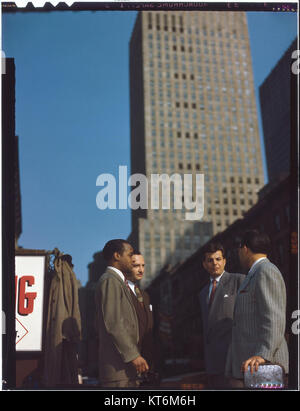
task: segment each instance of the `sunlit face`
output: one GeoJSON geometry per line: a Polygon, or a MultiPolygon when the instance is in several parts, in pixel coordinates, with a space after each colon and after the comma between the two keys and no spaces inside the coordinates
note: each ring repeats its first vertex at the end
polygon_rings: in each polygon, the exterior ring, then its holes
{"type": "Polygon", "coordinates": [[[130,276],[130,277],[127,278],[133,282],[136,282],[142,279],[142,278],[144,274],[145,266],[144,257],[141,255],[134,254],[132,257],[132,268],[130,276]]]}
{"type": "Polygon", "coordinates": [[[126,243],[124,243],[123,246],[123,250],[121,254],[117,253],[116,254],[118,261],[120,269],[124,274],[131,273],[132,269],[132,261],[133,249],[131,245],[126,243]]]}
{"type": "Polygon", "coordinates": [[[213,253],[207,253],[205,254],[205,258],[203,262],[203,266],[208,273],[209,273],[211,277],[216,277],[220,276],[223,272],[225,267],[226,261],[226,259],[224,258],[221,250],[219,250],[213,253]]]}

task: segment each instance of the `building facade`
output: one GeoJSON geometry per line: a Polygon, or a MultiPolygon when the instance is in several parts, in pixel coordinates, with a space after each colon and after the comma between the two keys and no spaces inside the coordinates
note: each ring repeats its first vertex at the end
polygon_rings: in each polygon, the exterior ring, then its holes
{"type": "Polygon", "coordinates": [[[281,58],[260,87],[260,99],[263,127],[265,147],[268,175],[269,181],[275,180],[285,173],[290,173],[291,142],[290,140],[291,132],[291,91],[292,63],[296,60],[292,58],[293,51],[297,49],[297,40],[296,38],[281,58]]]}
{"type": "MultiPolygon", "coordinates": [[[[190,174],[195,178],[196,174],[204,174],[204,217],[197,223],[185,219],[185,196],[183,196],[183,208],[177,209],[172,205],[167,209],[159,208],[137,209],[132,211],[132,231],[130,239],[146,257],[147,279],[145,285],[151,281],[165,264],[174,264],[185,259],[215,234],[222,231],[234,221],[242,216],[257,200],[257,192],[264,182],[250,50],[246,16],[245,12],[205,12],[193,11],[147,12],[138,13],[130,44],[130,97],[131,119],[131,172],[145,175],[149,181],[151,174],[181,175],[190,174]]],[[[159,194],[162,205],[165,195],[162,189],[159,194]]],[[[171,200],[174,192],[170,183],[171,200]]]]}

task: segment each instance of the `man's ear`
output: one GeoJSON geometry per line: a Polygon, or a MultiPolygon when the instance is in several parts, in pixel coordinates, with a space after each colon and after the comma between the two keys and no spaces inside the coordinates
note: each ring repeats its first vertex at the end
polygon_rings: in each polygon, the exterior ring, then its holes
{"type": "Polygon", "coordinates": [[[115,261],[119,261],[120,258],[120,254],[118,252],[114,252],[113,254],[113,258],[115,261]]]}
{"type": "Polygon", "coordinates": [[[242,248],[244,249],[246,254],[248,254],[250,250],[247,246],[244,245],[242,248]]]}

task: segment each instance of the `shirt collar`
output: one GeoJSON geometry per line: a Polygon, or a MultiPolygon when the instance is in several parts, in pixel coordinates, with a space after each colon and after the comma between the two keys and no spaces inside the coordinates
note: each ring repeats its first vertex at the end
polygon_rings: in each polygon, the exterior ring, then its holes
{"type": "Polygon", "coordinates": [[[223,271],[222,274],[217,277],[210,277],[210,281],[212,282],[213,280],[217,280],[215,281],[219,282],[221,278],[225,271],[223,271]]]}
{"type": "Polygon", "coordinates": [[[120,276],[123,281],[125,281],[125,277],[123,273],[118,269],[112,266],[110,266],[106,267],[112,270],[120,276]]]}
{"type": "Polygon", "coordinates": [[[253,271],[256,264],[264,259],[266,259],[266,257],[262,257],[260,258],[253,263],[249,271],[248,270],[248,274],[253,271]]]}
{"type": "Polygon", "coordinates": [[[128,284],[132,291],[135,293],[135,283],[131,282],[133,281],[128,280],[128,284]]]}

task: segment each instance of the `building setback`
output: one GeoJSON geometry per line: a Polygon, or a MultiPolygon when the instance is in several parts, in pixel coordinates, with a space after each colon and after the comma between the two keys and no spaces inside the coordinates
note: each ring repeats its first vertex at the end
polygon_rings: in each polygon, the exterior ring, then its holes
{"type": "Polygon", "coordinates": [[[295,39],[259,88],[263,128],[268,175],[269,181],[275,180],[286,173],[290,172],[290,152],[291,146],[290,142],[291,128],[291,88],[292,64],[295,59],[292,59],[292,52],[297,49],[297,39],[295,39]]]}
{"type": "Polygon", "coordinates": [[[222,231],[247,211],[257,200],[257,192],[264,184],[261,149],[258,128],[257,116],[246,14],[242,12],[192,12],[147,12],[138,13],[130,44],[131,173],[145,174],[149,182],[151,174],[180,174],[204,174],[204,218],[199,222],[185,220],[186,208],[174,209],[172,202],[173,192],[171,187],[171,209],[138,209],[132,211],[132,231],[129,239],[145,255],[146,265],[145,287],[156,276],[163,266],[183,261],[212,236],[222,231]]]}

